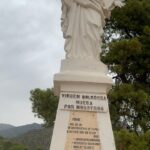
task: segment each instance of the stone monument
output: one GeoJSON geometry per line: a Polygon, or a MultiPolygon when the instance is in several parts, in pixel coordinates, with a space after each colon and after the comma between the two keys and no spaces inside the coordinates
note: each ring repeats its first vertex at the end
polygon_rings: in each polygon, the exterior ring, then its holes
{"type": "Polygon", "coordinates": [[[105,19],[109,17],[112,9],[116,6],[123,7],[123,3],[119,0],[62,0],[62,29],[65,40],[65,44],[66,58],[61,62],[61,66],[60,73],[54,75],[54,89],[56,94],[60,97],[54,129],[51,144],[50,150],[115,150],[115,146],[111,123],[110,118],[108,102],[106,94],[111,87],[112,83],[112,79],[107,76],[108,71],[106,66],[101,62],[99,57],[101,50],[101,37],[103,33],[103,28],[105,24],[105,19]]]}

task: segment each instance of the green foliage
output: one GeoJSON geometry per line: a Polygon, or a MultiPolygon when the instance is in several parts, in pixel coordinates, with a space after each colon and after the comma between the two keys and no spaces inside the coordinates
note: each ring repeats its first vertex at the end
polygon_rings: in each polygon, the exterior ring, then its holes
{"type": "Polygon", "coordinates": [[[126,0],[126,5],[122,8],[116,8],[112,13],[111,19],[108,22],[106,28],[110,31],[112,31],[109,36],[113,33],[117,32],[115,31],[120,31],[121,35],[120,33],[121,38],[128,38],[126,39],[132,38],[139,35],[143,34],[143,29],[144,31],[145,26],[149,26],[150,22],[150,4],[149,0],[126,0]],[[111,30],[112,29],[114,30],[111,30]]]}
{"type": "Polygon", "coordinates": [[[55,96],[52,89],[40,90],[42,89],[35,89],[30,92],[30,95],[31,93],[30,99],[32,102],[32,110],[35,114],[37,116],[40,118],[44,119],[45,123],[46,126],[50,126],[53,125],[54,119],[55,121],[56,112],[58,104],[58,97],[55,96]]]}
{"type": "Polygon", "coordinates": [[[145,133],[144,135],[139,135],[139,136],[133,132],[129,132],[126,130],[122,130],[118,132],[115,132],[115,137],[117,150],[150,150],[150,141],[149,143],[150,137],[150,132],[145,133]]]}
{"type": "Polygon", "coordinates": [[[26,147],[20,144],[13,143],[2,138],[0,138],[0,150],[28,150],[26,147]]]}
{"type": "Polygon", "coordinates": [[[126,83],[123,84],[114,86],[110,92],[109,91],[108,97],[110,101],[110,108],[112,120],[112,122],[114,129],[120,129],[125,127],[132,131],[139,132],[139,127],[142,127],[143,131],[149,130],[150,126],[148,123],[150,118],[149,110],[150,108],[150,101],[148,97],[148,95],[144,90],[137,88],[135,88],[135,86],[131,84],[124,84],[126,83]]]}
{"type": "MultiPolygon", "coordinates": [[[[142,46],[138,39],[137,38],[133,38],[135,39],[129,40],[125,39],[118,42],[112,42],[110,45],[110,51],[107,53],[104,52],[105,55],[102,55],[102,61],[109,65],[109,69],[114,73],[116,73],[122,77],[121,75],[127,75],[129,77],[129,75],[127,74],[132,73],[134,76],[135,74],[135,68],[137,61],[139,57],[142,52],[142,46]]],[[[125,82],[128,82],[128,80],[132,80],[130,79],[132,78],[121,78],[125,80],[125,82]]]]}
{"type": "Polygon", "coordinates": [[[53,127],[49,127],[51,128],[43,128],[39,130],[34,130],[26,133],[10,140],[15,143],[20,143],[27,146],[29,149],[30,150],[49,150],[50,144],[51,139],[53,131],[53,127]]]}
{"type": "Polygon", "coordinates": [[[122,8],[117,8],[113,11],[112,16],[108,22],[105,28],[106,33],[104,38],[105,40],[106,46],[109,46],[109,51],[108,48],[101,54],[101,58],[104,63],[107,64],[110,70],[114,75],[115,84],[111,91],[110,91],[108,95],[110,102],[110,108],[113,127],[115,130],[119,130],[123,128],[133,131],[137,134],[141,132],[144,133],[150,129],[150,14],[150,1],[148,0],[131,0],[126,0],[126,5],[122,8]],[[117,37],[113,38],[115,33],[117,37]]]}

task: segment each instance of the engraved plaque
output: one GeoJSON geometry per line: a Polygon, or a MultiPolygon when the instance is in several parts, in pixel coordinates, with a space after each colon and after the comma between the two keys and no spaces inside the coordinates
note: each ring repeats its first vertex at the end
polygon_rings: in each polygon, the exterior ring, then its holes
{"type": "Polygon", "coordinates": [[[99,131],[97,119],[97,113],[93,112],[80,112],[74,111],[76,112],[70,112],[70,117],[67,132],[66,142],[65,146],[65,150],[101,150],[100,146],[100,142],[99,131]]]}
{"type": "Polygon", "coordinates": [[[59,109],[63,110],[72,111],[85,111],[90,112],[107,113],[108,111],[108,109],[107,98],[105,94],[94,94],[78,93],[70,93],[62,92],[61,95],[61,100],[59,105],[59,109]]]}

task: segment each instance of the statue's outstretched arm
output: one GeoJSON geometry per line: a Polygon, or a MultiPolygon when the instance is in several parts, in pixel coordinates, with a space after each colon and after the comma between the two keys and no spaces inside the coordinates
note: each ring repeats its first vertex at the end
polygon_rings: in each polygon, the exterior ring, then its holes
{"type": "Polygon", "coordinates": [[[125,5],[124,0],[114,0],[113,4],[110,6],[109,10],[113,10],[116,6],[119,7],[123,7],[125,5]]]}
{"type": "Polygon", "coordinates": [[[123,0],[115,0],[114,3],[114,5],[119,7],[123,7],[125,4],[123,0]]]}

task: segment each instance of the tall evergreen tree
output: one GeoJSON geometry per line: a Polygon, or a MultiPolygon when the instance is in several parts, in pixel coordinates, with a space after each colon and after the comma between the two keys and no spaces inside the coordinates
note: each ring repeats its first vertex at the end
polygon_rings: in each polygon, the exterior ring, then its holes
{"type": "Polygon", "coordinates": [[[109,44],[109,48],[110,49],[106,48],[101,55],[101,58],[104,63],[108,65],[109,69],[114,75],[115,84],[110,92],[108,96],[110,101],[110,109],[112,116],[113,129],[117,129],[126,128],[137,133],[141,132],[139,131],[145,132],[150,129],[150,0],[127,0],[126,5],[122,8],[117,8],[113,11],[112,16],[108,22],[105,28],[105,37],[104,39],[107,47],[109,44]]]}

